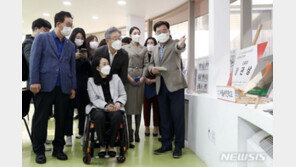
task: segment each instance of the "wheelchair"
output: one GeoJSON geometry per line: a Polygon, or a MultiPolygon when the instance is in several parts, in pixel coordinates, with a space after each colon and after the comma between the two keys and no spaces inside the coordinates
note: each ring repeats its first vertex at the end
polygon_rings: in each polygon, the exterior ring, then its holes
{"type": "MultiPolygon", "coordinates": [[[[100,147],[100,143],[99,142],[95,137],[95,132],[96,134],[94,121],[91,119],[90,114],[86,114],[85,128],[83,138],[83,150],[84,154],[83,161],[86,164],[90,164],[92,158],[93,159],[99,158],[98,156],[94,156],[94,149],[100,147]]],[[[122,123],[120,124],[120,128],[117,134],[115,145],[117,147],[119,147],[119,156],[117,157],[117,161],[118,163],[122,163],[126,160],[126,156],[125,155],[129,147],[127,126],[126,117],[126,116],[124,112],[122,112],[122,123]]],[[[104,137],[106,142],[107,147],[111,131],[110,127],[110,123],[107,119],[105,124],[106,130],[106,132],[104,137]]]]}

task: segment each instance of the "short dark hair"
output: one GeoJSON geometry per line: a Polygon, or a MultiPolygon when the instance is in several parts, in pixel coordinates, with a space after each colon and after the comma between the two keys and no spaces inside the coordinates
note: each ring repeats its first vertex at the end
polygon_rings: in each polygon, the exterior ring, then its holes
{"type": "Polygon", "coordinates": [[[154,42],[154,46],[157,45],[157,42],[155,38],[153,37],[148,37],[145,42],[144,46],[147,47],[147,43],[149,39],[152,39],[154,42]]]}
{"type": "Polygon", "coordinates": [[[55,14],[54,21],[55,28],[58,21],[59,22],[61,23],[64,22],[65,18],[65,17],[69,17],[73,19],[73,18],[70,12],[63,11],[59,11],[61,12],[55,14]]]}
{"type": "Polygon", "coordinates": [[[73,29],[73,30],[69,38],[70,41],[74,43],[72,44],[74,44],[76,48],[75,39],[77,34],[80,33],[81,33],[84,39],[84,40],[83,44],[79,47],[79,49],[82,48],[86,48],[86,41],[85,43],[86,35],[84,29],[78,27],[78,28],[73,29]]]}
{"type": "Polygon", "coordinates": [[[129,43],[133,40],[131,38],[127,37],[126,37],[122,39],[122,42],[124,43],[131,44],[129,43]]]}
{"type": "MultiPolygon", "coordinates": [[[[97,68],[100,64],[100,63],[103,58],[107,59],[108,63],[110,61],[107,58],[103,57],[99,56],[101,57],[94,57],[94,58],[91,65],[93,75],[94,81],[95,84],[97,85],[101,85],[103,81],[101,80],[103,80],[101,76],[99,70],[98,72],[97,68]]],[[[107,74],[107,78],[106,78],[108,82],[112,79],[112,75],[111,72],[108,76],[107,74]]]]}
{"type": "Polygon", "coordinates": [[[98,47],[100,47],[106,45],[107,45],[105,38],[104,40],[103,38],[100,42],[98,47]]]}
{"type": "Polygon", "coordinates": [[[139,30],[141,34],[141,32],[140,29],[138,27],[134,26],[130,28],[129,34],[131,35],[135,29],[139,30]]]}
{"type": "Polygon", "coordinates": [[[86,42],[86,46],[88,51],[91,50],[90,46],[90,42],[94,39],[95,39],[99,40],[98,39],[95,35],[91,35],[87,37],[85,41],[86,42]]]}
{"type": "Polygon", "coordinates": [[[38,29],[42,28],[42,27],[51,29],[51,25],[50,22],[44,19],[40,18],[36,19],[36,20],[32,22],[32,30],[33,32],[36,26],[38,29]]]}
{"type": "Polygon", "coordinates": [[[156,32],[156,28],[161,27],[159,26],[164,25],[169,29],[170,28],[170,24],[166,21],[158,21],[158,22],[154,24],[154,32],[156,32]]]}

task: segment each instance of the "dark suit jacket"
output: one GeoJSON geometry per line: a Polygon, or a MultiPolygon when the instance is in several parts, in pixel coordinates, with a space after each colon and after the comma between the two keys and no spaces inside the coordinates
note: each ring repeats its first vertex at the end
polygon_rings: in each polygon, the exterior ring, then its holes
{"type": "Polygon", "coordinates": [[[55,87],[58,75],[58,71],[60,70],[61,88],[63,93],[70,94],[70,89],[76,89],[76,77],[75,54],[75,47],[73,43],[69,39],[65,38],[63,49],[62,53],[60,58],[58,58],[58,52],[57,48],[52,32],[42,33],[36,36],[31,49],[30,64],[30,84],[41,84],[41,92],[48,92],[52,91],[55,87]]]}
{"type": "Polygon", "coordinates": [[[26,72],[27,72],[27,88],[29,91],[29,69],[30,55],[31,47],[34,40],[34,37],[33,36],[29,34],[30,35],[26,35],[26,37],[22,44],[22,49],[23,61],[25,62],[22,62],[27,64],[24,64],[23,66],[24,68],[24,65],[26,65],[28,68],[26,72]]]}
{"type": "MultiPolygon", "coordinates": [[[[124,84],[128,82],[127,78],[128,72],[128,68],[129,60],[128,53],[123,49],[119,49],[121,50],[118,50],[116,55],[114,56],[112,66],[111,64],[111,69],[110,74],[116,74],[119,76],[123,83],[124,84]]],[[[101,57],[107,58],[110,63],[110,57],[108,49],[108,45],[105,45],[100,47],[95,50],[94,59],[98,59],[96,58],[101,57]]]]}

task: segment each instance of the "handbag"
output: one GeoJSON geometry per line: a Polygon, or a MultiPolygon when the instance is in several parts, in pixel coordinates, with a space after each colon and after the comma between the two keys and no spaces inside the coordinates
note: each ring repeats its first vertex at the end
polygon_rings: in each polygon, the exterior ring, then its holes
{"type": "Polygon", "coordinates": [[[145,88],[144,92],[146,99],[150,99],[156,96],[157,95],[156,90],[156,84],[155,83],[150,85],[145,84],[145,88]]]}

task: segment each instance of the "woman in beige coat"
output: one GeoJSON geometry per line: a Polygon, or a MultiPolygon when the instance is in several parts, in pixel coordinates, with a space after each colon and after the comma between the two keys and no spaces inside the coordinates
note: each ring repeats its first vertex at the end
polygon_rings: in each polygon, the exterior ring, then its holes
{"type": "MultiPolygon", "coordinates": [[[[147,48],[139,44],[139,40],[141,31],[138,27],[132,27],[129,32],[132,39],[132,42],[129,44],[122,47],[128,52],[129,59],[128,76],[128,81],[130,81],[126,84],[127,98],[127,103],[125,107],[127,117],[129,134],[129,138],[130,142],[133,142],[132,118],[131,115],[135,115],[136,128],[135,131],[135,141],[138,142],[140,141],[139,135],[139,131],[141,116],[144,92],[144,86],[145,76],[147,69],[148,62],[144,60],[147,52],[147,48]]],[[[130,146],[132,148],[135,146],[131,143],[130,146]]]]}

